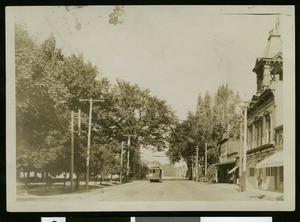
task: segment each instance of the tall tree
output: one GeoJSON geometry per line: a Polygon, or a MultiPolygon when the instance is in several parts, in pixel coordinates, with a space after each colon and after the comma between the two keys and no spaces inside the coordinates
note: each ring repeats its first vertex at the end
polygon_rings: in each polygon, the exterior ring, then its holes
{"type": "Polygon", "coordinates": [[[134,164],[139,163],[139,148],[141,144],[150,147],[154,147],[159,150],[167,148],[167,139],[172,126],[176,121],[174,113],[165,101],[151,95],[149,90],[142,89],[136,84],[131,84],[128,82],[122,80],[118,80],[116,85],[112,88],[111,92],[112,98],[108,97],[113,103],[108,107],[102,105],[102,109],[98,109],[96,124],[98,127],[98,131],[102,138],[104,140],[108,141],[114,139],[120,143],[123,141],[127,142],[128,138],[125,135],[135,135],[131,137],[130,156],[130,160],[131,168],[134,169],[134,164]]]}
{"type": "Polygon", "coordinates": [[[195,147],[198,146],[199,150],[199,162],[203,158],[205,150],[205,143],[207,143],[208,151],[208,165],[218,162],[219,157],[218,146],[219,142],[225,137],[232,139],[236,139],[240,136],[236,122],[238,118],[238,114],[237,112],[239,100],[238,94],[234,94],[232,90],[226,85],[221,85],[217,91],[213,98],[207,91],[205,94],[203,99],[200,93],[197,99],[197,105],[195,114],[189,113],[186,120],[176,126],[171,133],[170,146],[167,154],[173,163],[180,161],[182,159],[187,163],[188,169],[188,175],[191,180],[192,174],[192,169],[194,162],[195,164],[196,151],[195,147]]]}
{"type": "MultiPolygon", "coordinates": [[[[67,90],[56,78],[55,73],[59,70],[63,57],[60,51],[55,48],[55,40],[52,36],[40,46],[31,38],[23,25],[16,24],[15,29],[15,44],[16,66],[16,113],[17,123],[16,127],[17,137],[17,170],[28,171],[37,171],[46,170],[47,172],[54,173],[50,171],[54,168],[46,167],[56,156],[55,152],[61,148],[61,144],[53,144],[50,139],[57,136],[60,137],[62,132],[66,131],[67,123],[65,119],[65,115],[66,106],[59,101],[69,96],[67,90]],[[48,160],[43,162],[42,159],[48,160]]],[[[57,141],[62,140],[56,137],[57,141]]]]}

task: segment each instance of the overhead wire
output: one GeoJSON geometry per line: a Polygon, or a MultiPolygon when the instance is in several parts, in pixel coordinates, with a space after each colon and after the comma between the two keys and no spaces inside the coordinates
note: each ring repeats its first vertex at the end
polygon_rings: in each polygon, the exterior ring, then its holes
{"type": "Polygon", "coordinates": [[[63,37],[58,31],[48,18],[45,16],[44,19],[47,23],[57,34],[61,39],[63,42],[71,52],[75,55],[76,55],[71,47],[63,37]]]}

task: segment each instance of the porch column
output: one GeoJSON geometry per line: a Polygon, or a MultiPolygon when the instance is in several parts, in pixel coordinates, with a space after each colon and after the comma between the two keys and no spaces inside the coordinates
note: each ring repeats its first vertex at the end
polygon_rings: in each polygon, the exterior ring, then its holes
{"type": "Polygon", "coordinates": [[[270,143],[273,144],[275,143],[274,139],[274,135],[272,134],[274,134],[273,123],[272,115],[270,112],[269,116],[270,120],[270,143]]]}
{"type": "Polygon", "coordinates": [[[261,130],[262,137],[262,144],[260,145],[263,145],[267,143],[266,136],[266,132],[265,134],[266,130],[266,120],[265,116],[263,116],[262,123],[262,132],[261,130]]]}

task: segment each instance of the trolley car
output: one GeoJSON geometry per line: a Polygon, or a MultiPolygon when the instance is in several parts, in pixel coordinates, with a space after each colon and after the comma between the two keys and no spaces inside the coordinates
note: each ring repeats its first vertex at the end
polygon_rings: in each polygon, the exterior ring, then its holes
{"type": "Polygon", "coordinates": [[[148,178],[150,182],[162,182],[162,169],[159,167],[152,167],[150,168],[149,169],[148,178]]]}

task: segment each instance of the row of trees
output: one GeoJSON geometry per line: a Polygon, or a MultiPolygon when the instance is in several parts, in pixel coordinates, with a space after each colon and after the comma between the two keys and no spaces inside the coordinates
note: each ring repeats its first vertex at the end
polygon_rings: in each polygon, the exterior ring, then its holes
{"type": "Polygon", "coordinates": [[[187,177],[192,180],[192,170],[196,162],[196,148],[198,145],[199,153],[198,159],[199,163],[203,162],[205,153],[205,143],[207,143],[207,158],[208,166],[218,162],[219,157],[218,144],[223,138],[239,139],[238,112],[238,104],[240,100],[239,95],[234,93],[227,85],[221,85],[218,89],[215,95],[211,96],[209,92],[205,93],[203,98],[200,94],[198,97],[196,113],[188,112],[187,119],[177,124],[173,130],[170,137],[170,146],[167,154],[173,164],[183,159],[186,163],[188,168],[187,177]]]}
{"type": "Polygon", "coordinates": [[[139,160],[139,145],[150,145],[159,149],[164,149],[167,145],[166,141],[169,139],[171,128],[178,123],[174,113],[165,101],[151,95],[149,90],[142,89],[137,85],[118,79],[116,84],[112,84],[107,78],[96,79],[98,72],[97,67],[85,61],[81,55],[63,56],[61,49],[57,48],[55,38],[51,36],[39,45],[29,34],[25,26],[17,23],[15,29],[15,57],[16,89],[16,117],[17,155],[17,166],[18,176],[22,173],[36,172],[42,173],[45,177],[63,174],[67,175],[69,171],[70,148],[71,144],[70,131],[70,112],[81,109],[81,131],[75,130],[75,172],[79,178],[85,174],[87,135],[89,106],[89,102],[80,102],[80,99],[86,99],[90,98],[103,100],[103,102],[94,102],[93,109],[90,168],[90,173],[104,177],[110,174],[123,172],[125,167],[120,165],[121,142],[126,140],[125,134],[134,134],[131,140],[130,155],[131,164],[136,164],[139,160]]]}
{"type": "MultiPolygon", "coordinates": [[[[199,162],[203,159],[205,142],[208,144],[208,165],[218,162],[219,153],[217,144],[225,137],[238,139],[239,135],[237,106],[240,99],[227,85],[221,85],[213,96],[206,92],[204,96],[199,95],[195,113],[189,112],[186,120],[179,122],[166,102],[151,94],[149,90],[141,88],[137,85],[119,79],[114,85],[106,78],[96,78],[98,74],[97,67],[85,61],[81,55],[63,56],[61,49],[57,48],[55,38],[51,36],[39,45],[29,34],[24,25],[16,24],[15,29],[16,99],[17,166],[18,176],[22,173],[28,177],[30,172],[39,172],[46,177],[69,173],[71,140],[70,135],[70,113],[81,108],[81,131],[75,127],[75,172],[78,178],[85,176],[86,168],[86,151],[88,124],[89,102],[80,102],[80,99],[100,99],[104,102],[94,102],[93,109],[90,173],[95,176],[103,177],[121,172],[126,173],[125,161],[120,166],[121,142],[127,140],[126,134],[135,135],[131,140],[131,147],[123,147],[130,150],[130,157],[131,169],[135,169],[135,165],[143,166],[140,160],[139,145],[154,147],[159,150],[168,148],[168,155],[172,163],[184,160],[188,167],[188,178],[192,178],[192,168],[195,163],[196,151],[196,146],[199,146],[199,162]]],[[[130,176],[138,176],[133,171],[130,176]]]]}

